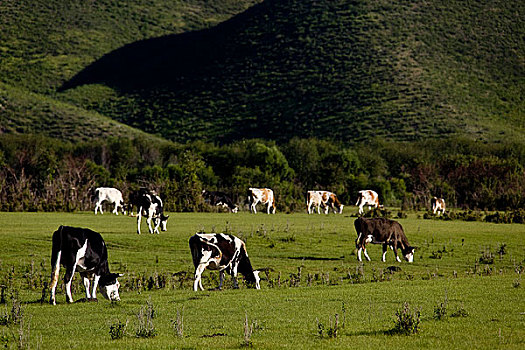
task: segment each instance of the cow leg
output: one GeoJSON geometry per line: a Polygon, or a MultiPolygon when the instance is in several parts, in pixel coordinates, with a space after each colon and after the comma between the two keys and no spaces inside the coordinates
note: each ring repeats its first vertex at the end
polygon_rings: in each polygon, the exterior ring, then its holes
{"type": "Polygon", "coordinates": [[[59,250],[55,264],[53,267],[52,276],[51,274],[50,295],[50,304],[55,305],[56,305],[56,301],[55,294],[56,288],[58,281],[60,268],[61,252],[59,250]]]}
{"type": "Polygon", "coordinates": [[[95,211],[95,215],[97,214],[97,210],[99,210],[101,214],[103,214],[102,205],[101,206],[102,202],[103,201],[98,201],[96,204],[95,211]]]}
{"type": "Polygon", "coordinates": [[[368,254],[367,255],[366,245],[363,250],[364,252],[364,254],[365,256],[368,261],[372,261],[371,260],[368,254]]]}
{"type": "Polygon", "coordinates": [[[65,285],[66,291],[66,300],[68,303],[72,303],[73,301],[71,290],[71,286],[74,275],[74,274],[76,267],[76,263],[71,267],[67,267],[66,270],[64,278],[65,285]]]}
{"type": "Polygon", "coordinates": [[[358,210],[359,215],[362,215],[364,212],[363,207],[361,204],[359,207],[359,212],[358,210]]]}
{"type": "Polygon", "coordinates": [[[91,294],[91,298],[95,300],[97,299],[96,292],[98,284],[100,277],[99,275],[95,275],[93,279],[92,290],[91,294]]]}
{"type": "Polygon", "coordinates": [[[256,208],[256,204],[258,203],[254,201],[251,206],[252,211],[255,215],[257,213],[256,208]]]}
{"type": "Polygon", "coordinates": [[[395,243],[389,247],[393,248],[392,249],[396,258],[397,262],[401,262],[401,260],[398,255],[397,252],[397,244],[395,243]]]}
{"type": "Polygon", "coordinates": [[[195,271],[194,290],[194,291],[198,291],[199,286],[201,290],[205,290],[204,289],[201,282],[201,278],[202,274],[206,268],[207,266],[207,264],[199,264],[196,269],[195,271]]]}
{"type": "Polygon", "coordinates": [[[222,286],[224,281],[225,275],[224,270],[220,270],[219,274],[220,280],[219,286],[219,290],[222,290],[222,286]]]}
{"type": "Polygon", "coordinates": [[[153,234],[154,232],[151,224],[152,218],[151,216],[148,216],[147,221],[148,229],[150,234],[153,234]]]}
{"type": "Polygon", "coordinates": [[[382,257],[382,261],[385,262],[386,262],[386,255],[388,247],[388,246],[386,243],[382,245],[382,253],[383,251],[382,257]]]}
{"type": "Polygon", "coordinates": [[[114,214],[118,215],[118,211],[119,201],[116,201],[115,203],[115,207],[113,211],[114,214]]]}
{"type": "Polygon", "coordinates": [[[137,233],[139,234],[141,233],[140,228],[141,224],[142,208],[143,207],[139,207],[138,209],[137,216],[137,233]]]}
{"type": "Polygon", "coordinates": [[[82,279],[83,277],[83,282],[85,289],[86,295],[86,299],[91,299],[90,285],[90,281],[87,275],[85,274],[81,274],[82,279]]]}
{"type": "Polygon", "coordinates": [[[160,218],[155,218],[155,225],[154,232],[158,234],[160,234],[159,229],[161,221],[160,218]]]}
{"type": "Polygon", "coordinates": [[[362,247],[358,247],[358,251],[357,253],[358,257],[358,261],[360,261],[361,263],[362,259],[361,253],[362,251],[362,247]]]}

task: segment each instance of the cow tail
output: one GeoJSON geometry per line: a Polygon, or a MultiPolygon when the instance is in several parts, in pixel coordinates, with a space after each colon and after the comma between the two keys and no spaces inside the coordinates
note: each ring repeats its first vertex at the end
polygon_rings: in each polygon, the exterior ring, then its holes
{"type": "Polygon", "coordinates": [[[54,288],[58,282],[59,275],[61,259],[61,248],[62,236],[63,226],[60,226],[58,230],[54,232],[52,239],[52,244],[51,265],[52,269],[51,278],[51,283],[50,288],[54,288]]]}

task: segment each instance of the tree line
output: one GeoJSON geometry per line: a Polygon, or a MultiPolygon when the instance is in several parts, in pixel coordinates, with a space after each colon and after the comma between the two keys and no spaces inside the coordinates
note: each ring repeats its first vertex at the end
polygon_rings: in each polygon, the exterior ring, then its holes
{"type": "Polygon", "coordinates": [[[5,134],[0,136],[0,211],[69,211],[92,210],[94,188],[101,186],[120,188],[126,198],[131,190],[146,186],[159,192],[168,211],[204,211],[215,210],[206,205],[201,196],[202,189],[225,191],[243,208],[248,187],[268,187],[274,189],[278,212],[305,211],[305,192],[314,189],[331,190],[346,205],[355,204],[358,190],[372,189],[378,192],[382,205],[399,207],[404,210],[428,208],[432,196],[445,198],[449,206],[472,209],[502,210],[523,208],[525,204],[525,143],[487,143],[458,138],[412,142],[399,142],[377,139],[366,143],[348,144],[313,138],[304,139],[296,138],[282,144],[260,139],[245,140],[223,145],[200,142],[181,144],[166,142],[153,143],[150,139],[109,138],[73,143],[36,135],[19,135],[5,134]]]}

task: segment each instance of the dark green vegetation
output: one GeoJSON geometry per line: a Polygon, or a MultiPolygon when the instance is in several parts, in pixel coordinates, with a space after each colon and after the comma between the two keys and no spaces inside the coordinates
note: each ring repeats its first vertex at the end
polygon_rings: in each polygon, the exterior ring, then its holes
{"type": "MultiPolygon", "coordinates": [[[[381,248],[376,245],[369,248],[370,262],[358,263],[353,252],[355,236],[351,217],[340,215],[275,214],[171,213],[168,231],[157,235],[135,234],[135,218],[87,213],[0,213],[0,285],[4,287],[5,304],[0,304],[0,323],[4,315],[14,315],[12,324],[0,325],[0,345],[5,340],[11,348],[17,348],[20,333],[25,348],[57,349],[86,347],[119,349],[140,348],[238,348],[249,343],[259,349],[346,349],[350,348],[485,349],[499,348],[522,349],[525,342],[525,291],[522,278],[525,262],[525,248],[522,225],[501,225],[473,222],[445,222],[416,219],[416,213],[401,221],[410,243],[418,247],[413,264],[395,262],[392,252],[387,252],[386,263],[380,262],[381,248]],[[50,270],[51,234],[61,224],[88,227],[100,232],[107,243],[110,269],[115,272],[123,272],[120,303],[111,303],[101,297],[98,303],[66,304],[62,282],[57,290],[57,306],[47,305],[50,270]],[[198,230],[234,233],[246,241],[251,263],[257,268],[271,268],[258,291],[241,286],[238,290],[232,289],[231,279],[227,277],[223,291],[212,290],[218,285],[218,273],[205,271],[203,282],[206,292],[192,292],[193,267],[188,246],[188,238],[198,230]],[[403,311],[406,302],[412,312],[420,312],[419,323],[414,323],[403,311]],[[435,308],[447,304],[438,321],[435,317],[435,308]],[[247,340],[245,330],[246,317],[253,332],[247,340]],[[415,335],[401,335],[403,329],[409,330],[418,328],[415,335]],[[178,320],[182,323],[182,337],[175,326],[178,320]],[[403,323],[398,323],[397,312],[403,312],[403,323]],[[441,258],[434,258],[439,250],[441,258]]],[[[77,275],[73,287],[75,301],[84,297],[82,283],[77,275]]]]}
{"type": "MultiPolygon", "coordinates": [[[[228,142],[233,139],[258,137],[282,141],[297,137],[333,138],[350,142],[368,140],[378,135],[403,141],[458,135],[490,141],[521,138],[524,130],[524,27],[522,19],[525,15],[523,2],[495,1],[342,1],[284,0],[250,1],[128,1],[117,6],[113,1],[71,1],[5,1],[1,3],[0,68],[3,90],[19,89],[46,95],[50,102],[61,101],[75,105],[80,109],[68,109],[68,113],[81,120],[89,110],[175,141],[200,140],[228,142]]],[[[2,97],[2,130],[10,132],[46,131],[38,125],[26,126],[16,93],[9,92],[2,97]],[[17,130],[17,122],[3,126],[5,119],[21,120],[22,130],[17,130]]],[[[55,109],[36,104],[34,113],[53,116],[55,109]]],[[[63,138],[75,138],[86,129],[79,126],[82,131],[64,132],[63,138]]]]}
{"type": "MultiPolygon", "coordinates": [[[[72,211],[93,209],[92,196],[95,188],[101,186],[117,187],[124,193],[125,202],[131,190],[143,186],[158,190],[168,211],[215,211],[219,210],[204,203],[201,194],[203,189],[224,191],[244,210],[247,188],[252,187],[268,187],[274,190],[278,212],[306,212],[306,192],[315,188],[334,191],[346,206],[345,213],[356,213],[349,205],[356,204],[358,190],[373,189],[378,193],[380,202],[388,207],[397,206],[403,210],[428,209],[432,196],[445,197],[448,209],[517,210],[525,208],[525,145],[521,143],[486,144],[481,142],[456,139],[425,141],[411,143],[374,141],[367,144],[348,147],[338,143],[313,139],[293,139],[281,145],[261,140],[245,140],[222,146],[197,142],[182,145],[168,142],[152,142],[146,137],[134,139],[114,138],[74,143],[62,142],[48,138],[22,135],[0,135],[0,211],[72,211]]],[[[490,222],[524,222],[524,210],[520,212],[491,214],[490,222]]],[[[482,220],[483,213],[449,213],[446,217],[450,219],[482,220]]]]}

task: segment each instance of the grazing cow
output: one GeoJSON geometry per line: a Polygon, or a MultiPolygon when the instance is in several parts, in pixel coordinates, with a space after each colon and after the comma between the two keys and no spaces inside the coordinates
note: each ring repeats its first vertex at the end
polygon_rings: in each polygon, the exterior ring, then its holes
{"type": "Polygon", "coordinates": [[[160,197],[153,191],[143,188],[138,191],[133,192],[130,198],[130,206],[137,206],[137,233],[140,234],[141,220],[142,215],[146,215],[148,227],[150,233],[159,233],[159,226],[163,232],[167,230],[167,221],[170,216],[164,215],[163,208],[163,203],[160,197]],[[156,222],[153,230],[151,223],[152,219],[156,222]]]}
{"type": "Polygon", "coordinates": [[[368,205],[370,211],[372,206],[376,207],[377,209],[380,205],[379,204],[378,195],[375,191],[371,190],[361,190],[358,195],[358,199],[355,206],[359,206],[359,214],[363,214],[364,213],[363,206],[368,205]]]}
{"type": "Polygon", "coordinates": [[[72,304],[71,285],[75,271],[78,271],[83,279],[87,300],[96,300],[96,292],[97,286],[100,286],[101,293],[106,298],[113,301],[120,301],[119,292],[119,283],[117,278],[123,275],[109,272],[107,249],[104,241],[100,234],[89,229],[65,226],[61,226],[54,233],[52,239],[52,251],[51,260],[52,270],[50,288],[51,290],[50,303],[56,306],[55,291],[59,277],[60,265],[64,266],[66,270],[64,278],[66,289],[66,301],[72,304]],[[90,292],[90,281],[93,281],[92,289],[90,292]]]}
{"type": "Polygon", "coordinates": [[[206,268],[213,270],[219,270],[220,274],[219,290],[223,285],[225,271],[231,275],[234,283],[234,288],[239,288],[236,277],[238,272],[244,275],[247,282],[254,284],[256,289],[260,289],[260,284],[259,271],[253,269],[249,259],[245,244],[242,240],[232,235],[221,233],[206,234],[204,233],[197,233],[189,239],[189,244],[195,269],[194,292],[199,289],[204,290],[201,281],[202,274],[206,268]]]}
{"type": "Polygon", "coordinates": [[[100,213],[103,214],[102,205],[103,201],[107,201],[110,203],[114,203],[115,207],[112,212],[118,216],[118,207],[120,207],[123,214],[125,214],[124,204],[123,197],[121,191],[115,188],[104,187],[100,187],[95,189],[95,200],[96,204],[95,209],[95,216],[100,209],[100,213]]]}
{"type": "Polygon", "coordinates": [[[446,207],[445,200],[442,198],[433,197],[431,200],[431,206],[433,213],[434,214],[438,213],[438,217],[439,215],[440,214],[444,214],[446,209],[446,207]]]}
{"type": "Polygon", "coordinates": [[[263,204],[267,204],[267,214],[273,213],[274,215],[276,210],[275,201],[273,190],[266,188],[249,188],[248,193],[248,202],[250,206],[250,212],[257,213],[256,209],[256,205],[260,202],[263,204]]]}
{"type": "Polygon", "coordinates": [[[341,214],[344,206],[340,202],[335,194],[331,192],[327,191],[308,191],[307,195],[307,199],[308,213],[311,214],[312,212],[312,205],[317,207],[318,214],[320,214],[320,208],[323,207],[326,215],[331,207],[335,214],[336,213],[341,214]]]}
{"type": "Polygon", "coordinates": [[[202,195],[205,201],[213,206],[221,206],[229,209],[233,213],[237,213],[239,208],[235,205],[229,196],[223,192],[217,191],[211,191],[203,190],[202,195]]]}
{"type": "Polygon", "coordinates": [[[398,222],[384,218],[370,218],[370,219],[359,217],[353,222],[358,236],[356,240],[356,246],[358,250],[358,260],[362,262],[361,255],[362,249],[368,261],[371,261],[366,250],[366,244],[370,243],[377,244],[382,244],[383,252],[382,261],[385,262],[385,258],[388,246],[393,250],[397,261],[401,261],[397,253],[397,248],[401,249],[403,255],[408,262],[413,262],[414,250],[409,244],[402,227],[398,222]]]}

